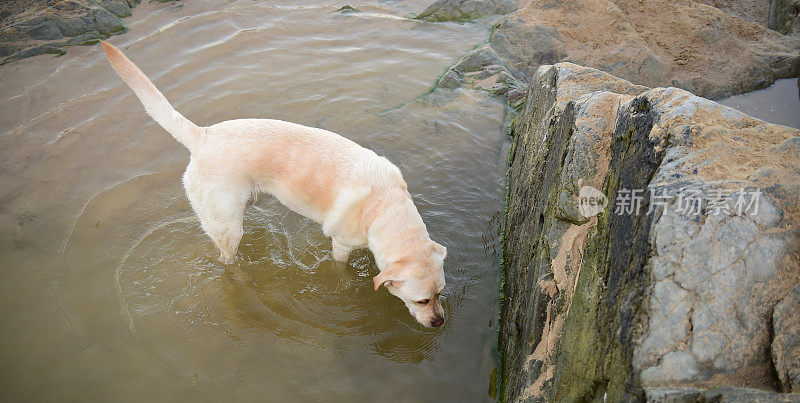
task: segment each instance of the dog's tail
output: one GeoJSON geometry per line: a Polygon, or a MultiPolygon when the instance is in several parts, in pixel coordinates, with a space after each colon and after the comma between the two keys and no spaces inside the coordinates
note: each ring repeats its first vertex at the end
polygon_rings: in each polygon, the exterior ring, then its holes
{"type": "Polygon", "coordinates": [[[134,92],[140,100],[148,114],[177,140],[192,151],[197,147],[202,135],[202,129],[176,111],[164,96],[136,65],[131,62],[120,50],[107,42],[101,41],[104,50],[113,68],[123,80],[134,92]]]}

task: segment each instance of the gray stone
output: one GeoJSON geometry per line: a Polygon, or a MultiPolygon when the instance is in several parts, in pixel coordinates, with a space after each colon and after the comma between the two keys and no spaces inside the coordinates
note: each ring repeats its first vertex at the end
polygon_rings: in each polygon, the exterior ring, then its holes
{"type": "Polygon", "coordinates": [[[101,6],[115,15],[119,17],[127,17],[132,15],[131,7],[126,0],[101,0],[101,6]]]}
{"type": "Polygon", "coordinates": [[[462,22],[480,18],[485,16],[498,15],[504,15],[517,10],[518,6],[518,1],[514,0],[438,0],[415,17],[421,20],[445,22],[447,21],[462,22]]]}
{"type": "Polygon", "coordinates": [[[21,49],[19,48],[21,47],[7,44],[0,44],[0,57],[5,57],[10,55],[19,50],[21,49]]]}
{"type": "Polygon", "coordinates": [[[489,43],[496,53],[514,67],[530,77],[540,65],[551,64],[561,61],[567,54],[566,47],[560,38],[557,30],[541,25],[530,25],[526,21],[511,15],[502,21],[494,31],[490,38],[489,43]]]}
{"type": "Polygon", "coordinates": [[[672,350],[676,350],[683,341],[688,337],[691,326],[689,319],[693,303],[693,297],[689,291],[682,289],[672,280],[668,279],[658,282],[654,286],[651,301],[650,325],[653,329],[634,354],[634,365],[641,367],[647,367],[655,365],[657,360],[672,350]]]}
{"type": "Polygon", "coordinates": [[[690,352],[682,351],[671,351],[662,357],[658,365],[650,367],[641,372],[640,376],[643,383],[648,384],[667,384],[673,382],[689,381],[695,378],[699,372],[697,362],[690,352]]]}
{"type": "MultiPolygon", "coordinates": [[[[509,192],[504,238],[504,296],[499,345],[503,362],[501,400],[536,399],[547,401],[640,400],[646,390],[657,387],[675,388],[695,396],[743,401],[777,396],[769,392],[745,389],[687,392],[682,388],[708,384],[762,387],[779,383],[772,368],[786,368],[787,357],[783,335],[800,335],[800,324],[787,320],[785,312],[796,313],[800,308],[772,310],[800,278],[795,249],[800,242],[796,209],[800,159],[794,145],[800,131],[765,123],[677,88],[639,88],[594,69],[561,63],[534,70],[525,102],[513,126],[514,144],[510,153],[509,192]],[[705,201],[695,212],[680,208],[677,197],[668,198],[649,214],[614,214],[614,205],[623,189],[642,189],[674,196],[681,191],[695,189],[705,201]],[[574,221],[564,209],[581,180],[603,191],[613,203],[592,222],[574,221]],[[737,211],[722,190],[743,189],[762,191],[760,209],[737,211]],[[559,325],[560,336],[542,345],[544,330],[559,325]],[[542,364],[535,376],[526,363],[534,358],[542,364]],[[546,283],[552,278],[559,284],[557,296],[546,283]],[[534,383],[540,386],[535,394],[522,394],[534,383]],[[775,339],[769,332],[774,321],[775,339]]],[[[651,199],[644,198],[642,208],[648,210],[651,199]]]]}
{"type": "Polygon", "coordinates": [[[40,16],[28,21],[24,23],[26,27],[26,34],[33,39],[42,40],[50,40],[63,38],[63,36],[56,22],[46,16],[40,16]]]}
{"type": "MultiPolygon", "coordinates": [[[[77,36],[94,30],[95,24],[94,19],[87,15],[78,16],[67,18],[59,18],[58,23],[61,30],[65,36],[77,36]]],[[[86,9],[87,13],[92,11],[86,9]]]]}
{"type": "Polygon", "coordinates": [[[769,28],[785,34],[789,34],[797,32],[796,27],[798,20],[798,13],[800,13],[800,0],[770,0],[769,18],[768,24],[769,28]]]}
{"type": "Polygon", "coordinates": [[[505,65],[503,62],[491,48],[485,46],[477,49],[469,53],[458,62],[454,68],[462,73],[478,71],[492,65],[499,66],[505,65]]]}
{"type": "Polygon", "coordinates": [[[450,89],[454,89],[460,87],[463,83],[463,76],[457,71],[450,69],[442,76],[437,84],[437,87],[445,88],[450,89]]]}
{"type": "Polygon", "coordinates": [[[774,336],[771,346],[772,357],[781,387],[784,392],[800,393],[800,284],[790,291],[788,295],[779,303],[775,307],[773,314],[773,330],[774,336]]]}
{"type": "Polygon", "coordinates": [[[796,394],[789,395],[768,391],[750,388],[726,387],[720,387],[706,390],[696,388],[647,388],[645,391],[647,402],[656,403],[686,403],[707,402],[730,403],[793,403],[800,402],[800,395],[796,394]]]}
{"type": "Polygon", "coordinates": [[[97,29],[101,34],[110,35],[118,34],[127,31],[127,27],[123,21],[120,18],[106,10],[101,8],[94,11],[94,17],[97,29]]]}
{"type": "Polygon", "coordinates": [[[49,45],[42,45],[36,47],[30,48],[23,50],[18,54],[17,58],[21,59],[34,56],[46,54],[53,54],[60,55],[65,53],[65,50],[49,45]]]}
{"type": "Polygon", "coordinates": [[[346,5],[334,11],[336,12],[344,14],[349,13],[355,13],[360,12],[360,10],[350,5],[346,5]]]}
{"type": "Polygon", "coordinates": [[[32,13],[22,9],[12,12],[6,12],[3,17],[3,34],[0,40],[0,57],[3,64],[19,59],[44,54],[65,54],[63,47],[95,44],[101,39],[127,31],[127,27],[120,17],[131,16],[131,9],[139,4],[141,0],[64,0],[40,2],[30,7],[39,7],[32,13]],[[33,19],[27,16],[35,13],[33,19]]]}

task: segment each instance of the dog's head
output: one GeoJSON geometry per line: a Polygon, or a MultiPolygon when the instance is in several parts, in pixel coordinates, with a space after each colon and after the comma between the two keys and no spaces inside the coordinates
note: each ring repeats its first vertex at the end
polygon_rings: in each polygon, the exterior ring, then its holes
{"type": "Polygon", "coordinates": [[[373,279],[375,291],[382,285],[392,294],[401,299],[408,308],[412,316],[422,325],[428,327],[438,327],[444,323],[444,311],[439,297],[445,286],[443,263],[446,256],[446,248],[430,240],[430,242],[426,247],[410,251],[407,255],[401,258],[387,263],[386,267],[373,279]]]}

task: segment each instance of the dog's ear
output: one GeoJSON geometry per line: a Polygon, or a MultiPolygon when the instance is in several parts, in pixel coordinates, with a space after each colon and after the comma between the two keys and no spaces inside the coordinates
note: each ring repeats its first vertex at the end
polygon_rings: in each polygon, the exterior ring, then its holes
{"type": "Polygon", "coordinates": [[[443,260],[446,258],[447,254],[446,248],[443,246],[433,241],[432,242],[432,247],[435,253],[439,254],[443,260]]]}
{"type": "Polygon", "coordinates": [[[387,286],[394,282],[399,280],[392,278],[393,274],[387,269],[386,271],[382,272],[377,275],[373,277],[374,290],[378,290],[381,285],[387,286]]]}

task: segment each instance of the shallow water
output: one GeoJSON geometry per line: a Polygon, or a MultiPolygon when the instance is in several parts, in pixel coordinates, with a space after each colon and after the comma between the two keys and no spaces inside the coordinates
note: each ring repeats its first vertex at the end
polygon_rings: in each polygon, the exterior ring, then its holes
{"type": "Polygon", "coordinates": [[[384,290],[373,292],[371,279],[378,271],[368,251],[357,251],[344,271],[330,262],[330,243],[317,224],[289,211],[270,197],[262,196],[246,216],[244,238],[235,264],[227,268],[217,263],[215,250],[193,216],[179,181],[189,153],[145,115],[134,95],[111,70],[98,47],[74,48],[62,58],[36,57],[0,67],[0,338],[0,396],[13,399],[28,398],[99,400],[325,400],[478,401],[485,399],[493,366],[497,311],[499,218],[502,210],[506,139],[502,127],[506,109],[501,101],[472,92],[423,96],[447,66],[487,37],[489,23],[437,24],[411,21],[402,17],[425,8],[429,0],[359,3],[360,13],[335,13],[345,3],[193,0],[182,5],[142,4],[127,21],[131,31],[111,39],[137,63],[185,116],[202,125],[243,117],[283,119],[335,131],[389,158],[400,167],[433,239],[447,246],[445,304],[447,325],[435,330],[419,327],[399,301],[384,290]]]}
{"type": "Polygon", "coordinates": [[[719,101],[723,105],[729,106],[749,115],[768,122],[800,129],[800,93],[797,79],[782,79],[776,81],[773,85],[765,89],[733,96],[719,101]]]}

